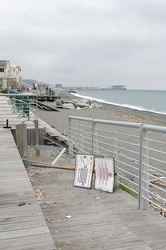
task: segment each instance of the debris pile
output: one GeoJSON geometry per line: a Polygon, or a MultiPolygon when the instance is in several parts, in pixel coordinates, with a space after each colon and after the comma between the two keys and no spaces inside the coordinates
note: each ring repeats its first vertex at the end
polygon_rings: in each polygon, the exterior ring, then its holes
{"type": "Polygon", "coordinates": [[[31,183],[35,182],[34,181],[33,177],[40,174],[38,170],[33,168],[27,168],[27,172],[31,183]]]}
{"type": "Polygon", "coordinates": [[[39,202],[43,199],[44,193],[41,189],[37,188],[34,188],[35,195],[37,198],[38,202],[39,202]]]}

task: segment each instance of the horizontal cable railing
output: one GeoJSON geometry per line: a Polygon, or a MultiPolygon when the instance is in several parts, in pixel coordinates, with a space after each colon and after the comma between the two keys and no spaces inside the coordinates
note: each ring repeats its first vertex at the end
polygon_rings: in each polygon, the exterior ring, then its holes
{"type": "Polygon", "coordinates": [[[128,122],[112,121],[70,116],[69,119],[69,153],[74,157],[76,153],[83,154],[92,154],[102,156],[114,157],[116,177],[116,185],[122,188],[134,196],[138,198],[138,208],[145,209],[150,206],[159,211],[166,214],[166,134],[166,127],[155,126],[144,124],[128,122]]]}

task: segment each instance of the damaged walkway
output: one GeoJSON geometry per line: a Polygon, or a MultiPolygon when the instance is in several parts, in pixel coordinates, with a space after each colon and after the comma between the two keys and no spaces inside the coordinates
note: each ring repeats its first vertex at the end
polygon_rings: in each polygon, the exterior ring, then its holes
{"type": "MultiPolygon", "coordinates": [[[[102,192],[94,189],[94,180],[92,184],[92,189],[88,189],[73,187],[74,179],[74,172],[75,171],[45,168],[46,169],[32,167],[34,171],[40,171],[40,174],[35,175],[33,185],[41,190],[44,194],[40,204],[57,249],[66,250],[85,250],[89,249],[100,250],[162,250],[166,249],[166,224],[165,219],[157,212],[152,209],[145,210],[145,211],[137,209],[137,199],[122,190],[117,190],[113,193],[102,192]]],[[[72,167],[74,162],[67,157],[63,157],[58,161],[58,165],[72,167]]]]}
{"type": "Polygon", "coordinates": [[[58,144],[56,145],[67,147],[68,139],[68,138],[57,131],[53,128],[47,123],[37,117],[36,117],[34,113],[30,112],[30,117],[28,121],[28,118],[26,116],[22,116],[19,112],[13,112],[12,107],[12,106],[9,101],[9,98],[4,96],[1,96],[0,94],[0,128],[2,128],[6,126],[6,122],[8,122],[8,126],[12,127],[11,128],[11,129],[15,129],[16,125],[19,124],[26,123],[28,129],[29,128],[34,128],[34,120],[37,119],[38,119],[39,123],[39,128],[42,128],[44,131],[44,136],[46,139],[48,141],[53,144],[58,144]]]}
{"type": "MultiPolygon", "coordinates": [[[[10,129],[6,129],[0,128],[0,209],[0,250],[23,250],[27,249],[36,250],[52,250],[56,249],[63,250],[85,250],[89,249],[100,250],[162,250],[166,249],[166,226],[165,219],[158,213],[151,209],[144,211],[137,209],[137,200],[128,194],[121,190],[117,190],[113,193],[100,192],[94,189],[94,181],[91,190],[87,189],[73,187],[74,177],[74,171],[57,169],[30,167],[34,171],[40,171],[40,174],[33,175],[33,186],[37,189],[42,191],[43,195],[39,205],[35,196],[34,192],[12,136],[10,129]]],[[[11,117],[10,109],[4,100],[2,104],[6,105],[4,110],[2,105],[0,111],[4,118],[0,122],[0,126],[3,127],[6,117],[11,121],[11,117]]],[[[58,161],[58,165],[73,167],[75,163],[66,156],[58,161]]],[[[49,130],[50,136],[54,135],[53,127],[49,130]]],[[[13,116],[12,124],[14,125],[17,120],[15,116],[13,116]]]]}

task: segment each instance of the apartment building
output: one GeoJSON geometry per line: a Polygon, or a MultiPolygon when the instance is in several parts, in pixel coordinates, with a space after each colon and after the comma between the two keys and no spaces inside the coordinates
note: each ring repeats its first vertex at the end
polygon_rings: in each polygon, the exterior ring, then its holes
{"type": "Polygon", "coordinates": [[[21,81],[21,67],[19,66],[15,66],[11,64],[9,60],[0,60],[0,90],[7,89],[15,89],[20,87],[21,81]]]}

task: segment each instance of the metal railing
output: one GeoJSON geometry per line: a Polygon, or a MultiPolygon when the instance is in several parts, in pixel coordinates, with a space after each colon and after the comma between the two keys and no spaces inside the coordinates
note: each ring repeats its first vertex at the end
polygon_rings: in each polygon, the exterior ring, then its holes
{"type": "Polygon", "coordinates": [[[77,153],[85,154],[89,154],[113,157],[115,161],[116,185],[119,186],[134,196],[138,198],[138,208],[142,209],[146,209],[150,206],[162,213],[166,213],[166,127],[161,127],[138,123],[124,122],[105,120],[94,119],[70,116],[69,119],[69,154],[73,156],[77,153]]]}
{"type": "Polygon", "coordinates": [[[18,113],[18,117],[27,117],[29,121],[30,117],[30,113],[29,100],[28,96],[19,96],[21,95],[17,96],[17,95],[15,96],[10,96],[10,100],[9,102],[12,106],[13,113],[18,113]]]}
{"type": "Polygon", "coordinates": [[[2,111],[0,117],[0,126],[7,127],[15,126],[17,123],[21,122],[30,121],[30,125],[38,116],[38,108],[42,109],[43,111],[43,107],[35,101],[32,100],[32,96],[36,97],[38,95],[18,94],[13,93],[11,94],[2,94],[0,95],[1,99],[1,107],[2,111]]]}
{"type": "MultiPolygon", "coordinates": [[[[36,102],[31,99],[30,100],[28,93],[27,95],[17,94],[1,94],[1,96],[5,96],[9,98],[8,101],[9,105],[11,105],[12,113],[17,115],[18,118],[24,117],[25,119],[32,120],[34,119],[34,116],[38,117],[38,108],[42,109],[43,111],[43,107],[42,107],[36,102]]],[[[35,97],[38,95],[29,95],[35,97]]]]}

